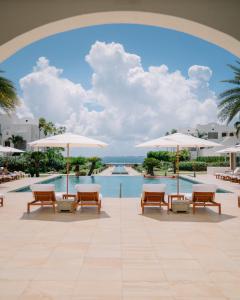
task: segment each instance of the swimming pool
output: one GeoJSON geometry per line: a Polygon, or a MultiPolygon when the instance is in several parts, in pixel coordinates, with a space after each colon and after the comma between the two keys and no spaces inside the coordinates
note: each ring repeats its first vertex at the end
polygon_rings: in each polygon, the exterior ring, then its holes
{"type": "MultiPolygon", "coordinates": [[[[78,177],[74,176],[69,176],[69,193],[75,193],[75,185],[81,183],[96,183],[101,185],[101,193],[106,197],[119,197],[120,193],[120,184],[121,186],[121,193],[122,197],[139,197],[141,193],[143,184],[152,184],[163,183],[167,185],[167,193],[176,193],[176,179],[166,178],[145,178],[141,176],[115,176],[82,176],[78,177]]],[[[66,176],[62,175],[52,179],[42,181],[41,183],[50,183],[55,185],[57,192],[61,192],[66,191],[66,176]]],[[[192,189],[192,184],[196,182],[182,178],[180,178],[180,192],[191,193],[192,189]]],[[[30,186],[16,190],[14,192],[30,192],[30,186]]],[[[228,192],[219,188],[217,192],[223,193],[228,192]]]]}
{"type": "Polygon", "coordinates": [[[125,167],[121,165],[117,166],[115,166],[112,172],[112,174],[123,174],[127,175],[128,173],[125,167]]]}

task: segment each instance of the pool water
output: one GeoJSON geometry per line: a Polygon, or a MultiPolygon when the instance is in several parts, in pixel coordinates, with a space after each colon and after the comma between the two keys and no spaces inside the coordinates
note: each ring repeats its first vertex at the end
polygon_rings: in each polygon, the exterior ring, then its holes
{"type": "Polygon", "coordinates": [[[112,172],[112,174],[128,174],[128,173],[125,167],[120,165],[119,166],[115,166],[112,172]]]}
{"type": "MultiPolygon", "coordinates": [[[[145,178],[141,176],[82,176],[78,177],[74,176],[69,176],[69,193],[75,193],[75,185],[83,183],[95,183],[101,185],[101,192],[103,196],[108,197],[120,197],[120,184],[121,186],[121,193],[122,197],[139,197],[142,191],[142,184],[152,184],[163,183],[167,185],[166,190],[167,193],[176,193],[176,179],[166,178],[145,178]]],[[[57,192],[62,192],[66,191],[66,176],[60,176],[53,179],[45,180],[40,183],[50,183],[55,185],[57,192]]],[[[180,178],[180,192],[191,193],[192,189],[192,183],[197,183],[186,179],[180,178]]],[[[30,187],[27,187],[16,190],[16,192],[30,192],[30,187]]],[[[223,193],[228,191],[220,189],[217,192],[223,193]]]]}

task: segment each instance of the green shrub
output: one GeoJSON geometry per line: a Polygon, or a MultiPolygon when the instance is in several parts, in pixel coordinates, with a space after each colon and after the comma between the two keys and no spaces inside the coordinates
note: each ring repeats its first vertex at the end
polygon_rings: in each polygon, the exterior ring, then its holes
{"type": "Polygon", "coordinates": [[[229,162],[221,161],[220,162],[216,162],[208,163],[207,165],[211,167],[229,167],[229,162]]]}
{"type": "Polygon", "coordinates": [[[87,175],[87,171],[86,170],[82,170],[79,172],[79,176],[86,176],[87,175]]]}
{"type": "Polygon", "coordinates": [[[183,162],[180,162],[179,165],[179,169],[183,171],[206,171],[207,169],[207,164],[206,162],[196,161],[187,161],[183,162]]]}
{"type": "MultiPolygon", "coordinates": [[[[222,156],[200,156],[195,160],[200,161],[201,161],[209,163],[224,162],[226,161],[226,158],[222,156]]],[[[227,158],[227,162],[229,160],[228,156],[227,158]]]]}

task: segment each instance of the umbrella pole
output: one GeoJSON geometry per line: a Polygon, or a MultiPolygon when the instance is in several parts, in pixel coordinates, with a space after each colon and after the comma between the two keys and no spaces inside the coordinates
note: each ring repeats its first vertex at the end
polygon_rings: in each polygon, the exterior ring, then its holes
{"type": "Polygon", "coordinates": [[[179,146],[177,146],[176,159],[176,165],[177,179],[177,195],[179,195],[179,146]]]}
{"type": "Polygon", "coordinates": [[[68,197],[69,183],[69,144],[67,144],[67,181],[66,185],[67,189],[67,195],[68,197]]]}

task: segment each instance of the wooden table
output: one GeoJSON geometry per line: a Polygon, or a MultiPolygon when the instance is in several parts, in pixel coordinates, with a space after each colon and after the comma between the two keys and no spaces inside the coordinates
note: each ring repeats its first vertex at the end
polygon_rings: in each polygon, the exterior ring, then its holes
{"type": "Polygon", "coordinates": [[[74,194],[63,194],[62,196],[62,200],[57,200],[58,210],[61,211],[68,211],[73,212],[75,211],[77,206],[76,203],[76,195],[74,194]]]}
{"type": "Polygon", "coordinates": [[[170,202],[170,211],[172,208],[172,201],[176,199],[177,200],[185,200],[185,198],[184,194],[169,194],[168,197],[168,202],[170,202]]]}

